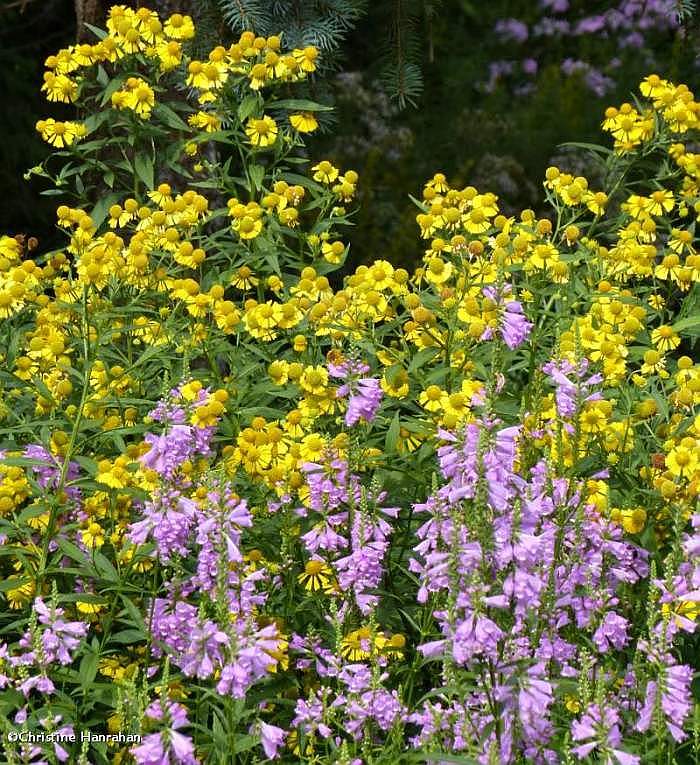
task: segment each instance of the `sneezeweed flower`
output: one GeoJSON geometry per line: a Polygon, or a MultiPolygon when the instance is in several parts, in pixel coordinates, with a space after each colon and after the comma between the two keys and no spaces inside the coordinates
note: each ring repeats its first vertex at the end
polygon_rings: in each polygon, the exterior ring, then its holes
{"type": "Polygon", "coordinates": [[[316,130],[318,126],[318,121],[312,112],[302,112],[290,115],[289,119],[290,123],[294,129],[301,133],[310,133],[316,130]]]}
{"type": "Polygon", "coordinates": [[[328,160],[324,160],[313,166],[312,169],[314,172],[313,179],[321,183],[330,184],[334,182],[339,177],[339,171],[328,160]]]}
{"type": "Polygon", "coordinates": [[[278,134],[278,127],[275,121],[266,114],[261,118],[252,118],[247,121],[245,132],[250,142],[254,147],[261,148],[266,148],[271,146],[276,142],[278,134]]]}
{"type": "Polygon", "coordinates": [[[200,111],[188,117],[188,123],[192,126],[210,133],[220,130],[222,125],[220,117],[213,112],[208,112],[200,111]]]}
{"type": "Polygon", "coordinates": [[[305,589],[313,592],[322,591],[327,594],[336,591],[336,586],[332,569],[323,560],[313,559],[305,563],[304,572],[298,576],[298,581],[303,585],[305,589]]]}
{"type": "Polygon", "coordinates": [[[677,347],[680,343],[680,338],[670,325],[663,325],[652,331],[651,335],[652,341],[657,348],[662,354],[677,347]]]}
{"type": "Polygon", "coordinates": [[[121,110],[127,109],[131,110],[142,119],[150,119],[152,110],[155,105],[155,94],[152,88],[145,80],[135,77],[130,77],[126,81],[122,89],[115,91],[111,97],[111,102],[114,108],[121,110]]]}
{"type": "Polygon", "coordinates": [[[41,120],[36,123],[36,129],[44,140],[56,148],[63,148],[71,145],[86,135],[87,131],[84,124],[75,122],[63,122],[57,121],[51,118],[45,120],[41,120]]]}

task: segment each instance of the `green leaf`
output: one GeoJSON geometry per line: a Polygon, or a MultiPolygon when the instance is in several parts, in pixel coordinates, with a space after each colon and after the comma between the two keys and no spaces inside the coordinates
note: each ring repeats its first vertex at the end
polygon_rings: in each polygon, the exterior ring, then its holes
{"type": "Polygon", "coordinates": [[[264,178],[265,172],[265,168],[260,165],[253,165],[249,167],[248,171],[250,179],[254,187],[254,190],[260,190],[262,186],[262,182],[264,178]]]}
{"type": "Polygon", "coordinates": [[[64,538],[59,537],[56,539],[59,549],[66,555],[73,560],[79,563],[85,563],[86,559],[86,554],[79,548],[76,545],[64,538]]]}
{"type": "Polygon", "coordinates": [[[270,103],[268,107],[273,108],[285,109],[292,111],[306,111],[310,112],[333,111],[333,107],[325,105],[306,99],[289,99],[287,100],[282,100],[270,103]]]}
{"type": "Polygon", "coordinates": [[[164,104],[156,104],[152,112],[164,123],[169,127],[177,130],[188,131],[191,129],[172,108],[164,104]]]}
{"type": "Polygon", "coordinates": [[[243,99],[239,105],[237,112],[239,120],[243,122],[249,118],[258,108],[259,100],[257,95],[248,95],[243,99]]]}
{"type": "MultiPolygon", "coordinates": [[[[111,193],[100,198],[90,214],[90,215],[97,227],[106,219],[109,208],[119,200],[121,195],[116,193],[111,193]]],[[[112,183],[114,179],[114,175],[112,172],[112,183]]]]}
{"type": "MultiPolygon", "coordinates": [[[[119,75],[110,80],[106,88],[104,89],[100,105],[105,106],[111,99],[112,94],[120,89],[125,79],[126,75],[119,75]]],[[[95,117],[100,118],[103,113],[105,117],[109,116],[109,112],[103,112],[99,115],[95,115],[95,117]]]]}
{"type": "Polygon", "coordinates": [[[99,28],[88,23],[84,23],[84,26],[92,32],[100,41],[106,38],[108,34],[105,30],[99,28]]]}
{"type": "Polygon", "coordinates": [[[118,632],[110,636],[110,642],[121,644],[129,644],[139,642],[146,639],[145,633],[138,629],[127,629],[118,632]]]}
{"type": "Polygon", "coordinates": [[[565,142],[559,145],[561,147],[567,147],[580,148],[604,155],[612,155],[614,151],[607,147],[600,145],[582,142],[565,142]]]}
{"type": "Polygon", "coordinates": [[[79,669],[79,677],[83,690],[87,690],[95,679],[97,673],[97,669],[99,661],[99,653],[91,650],[82,657],[79,669]]]}
{"type": "Polygon", "coordinates": [[[234,753],[239,753],[250,750],[258,744],[258,737],[247,735],[242,736],[238,735],[236,738],[234,745],[234,753]]]}
{"type": "Polygon", "coordinates": [[[385,439],[385,451],[389,453],[396,452],[400,431],[400,425],[399,412],[397,411],[393,418],[390,426],[387,431],[385,439]]]}
{"type": "Polygon", "coordinates": [[[107,580],[115,582],[119,581],[119,576],[117,571],[107,557],[98,551],[93,551],[93,559],[95,567],[100,574],[107,580]]]}
{"type": "Polygon", "coordinates": [[[134,159],[134,169],[138,177],[144,184],[148,190],[153,190],[154,186],[154,171],[153,162],[151,158],[143,154],[137,154],[134,159]]]}
{"type": "Polygon", "coordinates": [[[123,594],[122,593],[121,598],[126,610],[131,618],[132,624],[136,626],[141,634],[144,634],[146,629],[143,615],[136,605],[123,594]]]}
{"type": "Polygon", "coordinates": [[[409,373],[413,373],[429,361],[439,354],[439,350],[434,348],[425,348],[418,352],[411,361],[408,370],[409,373]]]}
{"type": "Polygon", "coordinates": [[[680,320],[673,325],[673,331],[679,334],[684,333],[693,336],[700,334],[700,315],[696,315],[680,320]]]}
{"type": "Polygon", "coordinates": [[[30,577],[14,577],[3,580],[5,581],[0,581],[0,592],[5,592],[22,586],[32,581],[30,577]]]}

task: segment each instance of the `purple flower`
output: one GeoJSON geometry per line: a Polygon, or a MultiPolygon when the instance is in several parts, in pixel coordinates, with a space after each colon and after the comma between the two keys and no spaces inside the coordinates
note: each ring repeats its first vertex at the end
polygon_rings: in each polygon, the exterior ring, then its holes
{"type": "Polygon", "coordinates": [[[55,687],[52,681],[45,675],[41,673],[41,675],[30,677],[19,685],[19,688],[26,698],[34,688],[44,695],[49,695],[55,692],[55,687]]]}
{"type": "Polygon", "coordinates": [[[641,732],[646,732],[651,726],[654,711],[657,707],[659,691],[661,693],[661,707],[665,720],[666,726],[676,742],[684,740],[687,736],[681,727],[692,709],[692,699],[690,688],[693,675],[692,669],[685,665],[674,665],[663,667],[660,681],[649,680],[647,684],[645,702],[640,712],[638,721],[635,729],[641,732]]]}
{"type": "Polygon", "coordinates": [[[194,748],[191,738],[179,733],[178,729],[189,725],[186,709],[182,705],[172,702],[167,702],[164,710],[159,701],[155,701],[146,710],[145,715],[153,720],[163,722],[166,727],[160,732],[147,735],[142,741],[140,745],[130,750],[135,760],[138,765],[198,765],[199,761],[194,755],[194,748]]]}
{"type": "Polygon", "coordinates": [[[504,42],[524,43],[528,38],[528,26],[523,22],[514,18],[501,19],[496,23],[494,31],[499,35],[504,42]]]}
{"type": "Polygon", "coordinates": [[[569,6],[569,0],[540,0],[540,4],[543,9],[551,11],[553,13],[564,13],[568,10],[569,6]]]}
{"type": "Polygon", "coordinates": [[[132,523],[129,528],[128,537],[134,544],[143,544],[152,537],[155,543],[158,555],[164,563],[169,563],[173,555],[177,554],[183,556],[187,554],[190,541],[190,533],[194,526],[196,514],[196,505],[194,501],[181,495],[177,490],[154,491],[152,498],[144,506],[142,520],[132,523]]]}
{"type": "Polygon", "coordinates": [[[581,719],[573,722],[571,728],[572,739],[577,742],[583,742],[570,750],[580,759],[584,759],[595,750],[599,750],[604,757],[606,763],[612,763],[612,756],[621,765],[637,765],[641,762],[639,757],[616,748],[623,741],[619,726],[620,718],[618,711],[610,706],[600,706],[596,704],[591,704],[581,719]]]}
{"type": "Polygon", "coordinates": [[[577,367],[565,359],[557,361],[553,360],[547,363],[542,367],[543,371],[556,386],[555,399],[559,416],[565,419],[571,418],[586,401],[602,399],[602,395],[598,392],[586,395],[587,389],[601,383],[603,379],[601,374],[591,375],[587,380],[583,380],[589,365],[588,359],[583,358],[577,367]],[[574,380],[569,379],[572,375],[574,380]]]}
{"type": "MultiPolygon", "coordinates": [[[[524,315],[521,303],[511,298],[512,286],[507,284],[500,288],[486,287],[482,290],[484,295],[499,306],[500,312],[499,331],[504,342],[509,348],[514,349],[523,343],[529,335],[533,325],[524,315]]],[[[488,340],[488,335],[483,338],[488,340]]]]}
{"type": "Polygon", "coordinates": [[[272,759],[276,758],[278,749],[282,745],[287,734],[283,729],[260,721],[260,731],[261,741],[266,757],[272,759]]]}
{"type": "MultiPolygon", "coordinates": [[[[73,662],[73,652],[78,648],[88,631],[88,625],[82,622],[68,622],[62,618],[64,611],[60,608],[48,608],[40,596],[34,600],[34,610],[38,615],[38,621],[44,627],[41,631],[41,660],[44,665],[58,661],[61,665],[67,665],[73,662]]],[[[38,662],[39,658],[33,650],[20,657],[21,663],[26,665],[38,662]]],[[[33,635],[28,631],[19,642],[20,646],[29,648],[33,647],[33,635]]]]}
{"type": "Polygon", "coordinates": [[[350,360],[338,365],[330,364],[328,368],[331,376],[347,381],[336,392],[337,399],[349,396],[348,406],[344,423],[349,427],[353,426],[361,419],[367,422],[373,421],[380,404],[383,394],[378,379],[357,376],[366,374],[369,370],[368,366],[362,362],[350,360]]]}
{"type": "MultiPolygon", "coordinates": [[[[45,489],[58,487],[60,481],[63,468],[62,462],[40,445],[31,444],[25,448],[24,457],[34,460],[38,463],[31,466],[31,470],[36,474],[39,486],[45,489]]],[[[79,478],[80,466],[76,461],[70,461],[66,472],[64,484],[69,484],[79,478]]],[[[63,487],[67,496],[74,500],[78,499],[81,493],[78,487],[68,485],[63,487]]]]}
{"type": "Polygon", "coordinates": [[[613,648],[618,649],[622,649],[629,639],[627,632],[629,622],[624,618],[613,612],[607,612],[601,624],[594,634],[593,639],[598,649],[602,654],[613,648]]]}
{"type": "Polygon", "coordinates": [[[186,461],[190,459],[195,453],[193,427],[186,425],[173,425],[170,430],[159,436],[152,433],[146,433],[144,441],[150,445],[149,451],[140,458],[141,463],[147,468],[155,471],[167,479],[172,478],[177,469],[186,461]]]}
{"type": "Polygon", "coordinates": [[[492,659],[497,659],[499,642],[505,635],[495,622],[483,615],[473,613],[457,625],[453,638],[453,654],[455,661],[459,664],[464,664],[472,660],[475,655],[481,654],[492,659]]]}
{"type": "Polygon", "coordinates": [[[530,747],[540,746],[549,740],[553,732],[553,728],[547,716],[548,711],[554,700],[552,684],[541,678],[545,671],[544,663],[531,668],[523,681],[518,696],[518,704],[519,720],[522,726],[525,739],[530,747]]]}
{"type": "Polygon", "coordinates": [[[536,59],[528,58],[523,60],[521,65],[524,73],[530,76],[535,76],[538,71],[538,63],[536,59]]]}

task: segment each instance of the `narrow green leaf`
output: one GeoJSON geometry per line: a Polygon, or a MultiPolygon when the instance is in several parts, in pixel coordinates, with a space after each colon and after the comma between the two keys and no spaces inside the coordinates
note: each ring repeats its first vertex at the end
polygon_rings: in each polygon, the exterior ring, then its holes
{"type": "Polygon", "coordinates": [[[292,111],[324,112],[329,111],[333,111],[333,107],[325,105],[306,99],[288,99],[274,102],[269,104],[270,108],[275,108],[284,109],[292,111]]]}
{"type": "Polygon", "coordinates": [[[396,452],[397,448],[400,431],[400,425],[399,412],[397,411],[393,418],[390,426],[387,431],[385,439],[385,451],[388,453],[392,453],[396,452]]]}
{"type": "Polygon", "coordinates": [[[152,158],[140,153],[134,157],[134,169],[138,177],[144,184],[148,190],[152,190],[154,187],[154,170],[152,158]]]}

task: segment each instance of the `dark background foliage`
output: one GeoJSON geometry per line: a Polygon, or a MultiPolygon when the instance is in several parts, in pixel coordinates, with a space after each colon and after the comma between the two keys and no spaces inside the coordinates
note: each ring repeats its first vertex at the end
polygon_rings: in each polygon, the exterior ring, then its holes
{"type": "MultiPolygon", "coordinates": [[[[202,37],[214,44],[253,24],[268,32],[287,29],[292,43],[314,42],[324,49],[327,64],[314,85],[314,96],[337,106],[331,122],[309,143],[310,156],[326,155],[361,175],[362,204],[351,239],[354,262],[382,257],[408,264],[421,255],[414,222],[415,209],[407,194],[420,195],[421,184],[436,171],[444,172],[450,181],[497,193],[506,212],[539,205],[542,173],[551,162],[578,173],[595,174],[579,153],[557,149],[565,141],[598,142],[601,114],[606,105],[628,99],[642,77],[652,71],[693,86],[696,78],[697,17],[689,14],[681,31],[651,30],[642,49],[624,58],[614,72],[614,87],[602,97],[587,89],[583,75],[564,75],[560,63],[567,58],[591,60],[603,67],[618,54],[618,40],[599,35],[575,38],[545,38],[518,46],[506,44],[492,31],[499,18],[516,17],[532,25],[542,13],[536,0],[477,2],[466,0],[382,0],[366,3],[361,0],[262,0],[232,3],[227,0],[156,0],[145,4],[167,13],[180,10],[194,14],[202,37]],[[492,61],[501,59],[536,55],[539,69],[534,88],[517,96],[517,83],[502,81],[488,93],[483,86],[492,61]],[[252,11],[244,19],[231,10],[242,6],[252,11]]],[[[78,28],[76,15],[101,25],[108,2],[76,0],[4,0],[0,4],[0,91],[3,97],[3,139],[0,143],[0,231],[38,236],[44,246],[59,246],[54,237],[54,200],[40,195],[40,181],[22,181],[24,172],[43,158],[46,152],[33,128],[37,118],[61,115],[61,107],[46,103],[39,92],[45,56],[75,41],[78,28]]],[[[585,1],[585,13],[603,13],[618,4],[585,1]]]]}

